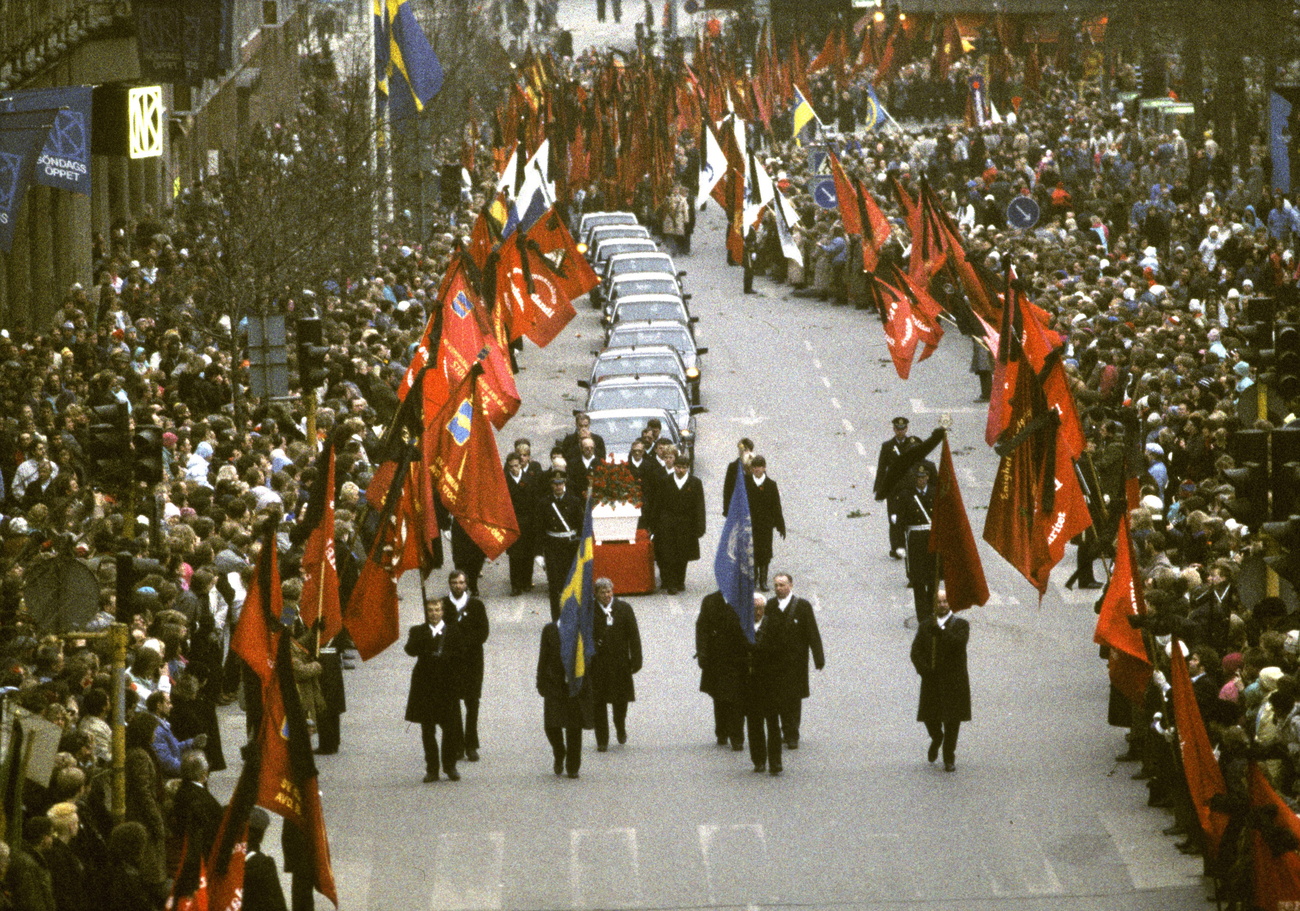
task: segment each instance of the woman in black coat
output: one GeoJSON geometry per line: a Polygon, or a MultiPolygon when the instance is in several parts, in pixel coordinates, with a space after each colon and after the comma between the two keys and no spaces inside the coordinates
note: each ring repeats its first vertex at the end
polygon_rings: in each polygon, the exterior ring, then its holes
{"type": "Polygon", "coordinates": [[[443,621],[443,606],[440,600],[432,599],[425,603],[426,622],[412,627],[405,645],[406,653],[418,659],[413,669],[404,720],[421,725],[426,771],[424,782],[438,781],[440,755],[442,770],[451,781],[459,780],[456,764],[462,748],[462,737],[456,673],[456,627],[443,621]],[[443,738],[440,752],[437,738],[437,730],[441,726],[443,738]]]}

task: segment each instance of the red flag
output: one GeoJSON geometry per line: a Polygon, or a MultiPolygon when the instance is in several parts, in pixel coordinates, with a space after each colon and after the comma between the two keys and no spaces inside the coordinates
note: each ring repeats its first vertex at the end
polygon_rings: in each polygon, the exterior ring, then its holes
{"type": "Polygon", "coordinates": [[[837,155],[832,150],[829,154],[830,167],[836,191],[838,205],[845,231],[849,234],[861,235],[863,231],[857,191],[853,183],[843,169],[837,155]]]}
{"type": "Polygon", "coordinates": [[[302,591],[300,603],[300,615],[304,624],[311,627],[319,618],[322,622],[321,641],[328,642],[342,629],[342,622],[335,548],[335,447],[329,443],[323,456],[325,464],[324,477],[319,480],[313,493],[304,522],[310,530],[305,545],[302,560],[302,591]]]}
{"type": "Polygon", "coordinates": [[[916,346],[919,341],[909,299],[900,291],[873,275],[868,277],[869,285],[883,320],[888,349],[900,379],[908,379],[916,346]]]}
{"type": "Polygon", "coordinates": [[[939,554],[948,603],[954,612],[987,603],[989,593],[979,554],[955,474],[948,440],[945,434],[932,513],[932,526],[944,532],[929,535],[929,550],[939,554]]]}
{"type": "Polygon", "coordinates": [[[529,229],[528,238],[536,243],[537,250],[549,268],[558,292],[573,301],[588,293],[599,284],[599,278],[578,250],[575,242],[563,220],[556,211],[552,210],[529,229]]]}
{"type": "Polygon", "coordinates": [[[823,69],[830,68],[833,74],[838,76],[842,67],[842,37],[838,26],[829,32],[822,49],[807,68],[807,74],[810,75],[823,69]]]}
{"type": "Polygon", "coordinates": [[[424,458],[429,470],[437,480],[438,491],[446,507],[489,559],[496,559],[518,539],[519,528],[507,487],[494,436],[481,404],[480,385],[462,383],[445,407],[426,424],[423,436],[424,458]]]}
{"type": "Polygon", "coordinates": [[[874,197],[860,179],[857,186],[858,194],[865,216],[862,220],[863,226],[863,237],[862,246],[864,271],[874,272],[878,264],[878,255],[880,250],[891,235],[892,226],[874,197]]]}
{"type": "Polygon", "coordinates": [[[275,674],[270,685],[263,687],[263,714],[258,744],[262,753],[256,803],[262,807],[283,817],[286,825],[293,825],[299,830],[311,861],[315,889],[328,898],[337,908],[338,903],[320,799],[317,775],[306,719],[301,706],[293,672],[291,652],[295,645],[290,636],[283,636],[279,644],[275,674]]]}
{"type": "Polygon", "coordinates": [[[511,251],[509,244],[503,251],[500,286],[518,317],[518,334],[526,335],[540,347],[544,347],[562,331],[577,313],[571,303],[595,287],[600,280],[580,253],[559,215],[552,210],[537,222],[511,251]]]}
{"type": "Polygon", "coordinates": [[[1214,857],[1227,823],[1227,815],[1211,810],[1210,803],[1215,796],[1226,793],[1227,789],[1223,775],[1212,749],[1196,699],[1180,640],[1172,639],[1170,681],[1172,689],[1172,701],[1184,770],[1191,798],[1206,840],[1208,856],[1214,857]]]}
{"type": "Polygon", "coordinates": [[[233,799],[224,816],[214,846],[212,860],[209,864],[208,887],[208,911],[239,911],[243,904],[242,898],[247,847],[247,812],[238,826],[238,832],[232,836],[233,840],[224,852],[218,852],[223,843],[223,833],[227,826],[235,824],[231,818],[231,811],[235,804],[233,799]]]}
{"type": "Polygon", "coordinates": [[[264,540],[253,581],[248,590],[231,643],[231,649],[239,655],[265,685],[274,672],[274,662],[279,631],[282,627],[283,600],[274,537],[269,535],[264,540]]]}
{"type": "Polygon", "coordinates": [[[895,270],[893,277],[896,286],[909,297],[911,304],[911,312],[917,328],[918,335],[924,347],[919,360],[925,360],[935,351],[944,333],[939,318],[943,310],[922,284],[918,284],[906,273],[895,270]]]}
{"type": "Polygon", "coordinates": [[[165,905],[166,911],[209,911],[210,906],[207,876],[204,858],[200,855],[192,856],[189,841],[189,833],[186,833],[181,848],[181,857],[174,874],[173,887],[165,905]]]}
{"type": "Polygon", "coordinates": [[[443,365],[450,382],[455,383],[465,376],[473,364],[481,360],[485,367],[479,377],[479,384],[489,418],[498,429],[519,409],[520,399],[508,361],[497,342],[486,309],[466,274],[466,259],[456,258],[449,269],[439,294],[443,310],[441,340],[438,363],[443,365]]]}
{"type": "Polygon", "coordinates": [[[380,487],[373,477],[369,488],[380,488],[383,497],[376,528],[344,612],[344,622],[363,660],[368,660],[380,653],[400,637],[400,626],[396,579],[400,576],[407,529],[399,507],[411,463],[404,458],[399,461],[385,463],[379,467],[388,483],[380,487]]]}
{"type": "Polygon", "coordinates": [[[983,537],[1042,594],[1046,591],[1050,570],[1053,564],[1040,517],[1054,507],[1055,461],[1057,414],[1047,407],[1036,377],[1023,362],[1023,354],[1015,342],[1012,361],[1015,385],[1010,401],[1008,426],[999,439],[997,449],[1002,456],[988,508],[983,537]]]}
{"type": "Polygon", "coordinates": [[[1019,350],[1019,339],[1022,317],[1019,307],[1019,293],[1012,287],[1002,308],[1000,327],[997,334],[997,345],[991,349],[994,355],[994,365],[985,436],[988,445],[993,446],[1006,429],[1010,421],[1010,399],[1017,382],[1017,371],[1031,369],[1023,357],[1012,357],[1012,346],[1019,350]]]}
{"type": "Polygon", "coordinates": [[[1152,669],[1141,632],[1129,623],[1128,617],[1146,614],[1140,579],[1135,572],[1136,562],[1130,535],[1128,512],[1122,512],[1116,544],[1116,557],[1109,584],[1103,598],[1093,638],[1094,642],[1108,648],[1110,681],[1132,703],[1141,704],[1152,669]]]}
{"type": "Polygon", "coordinates": [[[1300,820],[1275,791],[1260,768],[1252,762],[1248,775],[1249,802],[1252,808],[1266,808],[1272,811],[1271,829],[1279,832],[1281,839],[1265,839],[1263,826],[1254,828],[1251,837],[1251,852],[1253,871],[1253,907],[1275,911],[1300,904],[1300,854],[1292,845],[1300,841],[1300,820]]]}

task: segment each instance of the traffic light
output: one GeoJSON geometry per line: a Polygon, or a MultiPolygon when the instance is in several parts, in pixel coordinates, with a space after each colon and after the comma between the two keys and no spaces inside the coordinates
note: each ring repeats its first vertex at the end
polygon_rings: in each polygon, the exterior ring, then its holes
{"type": "Polygon", "coordinates": [[[131,444],[128,407],[122,403],[90,407],[90,423],[88,429],[86,452],[91,476],[102,485],[115,485],[130,477],[130,466],[129,457],[131,444]]]}
{"type": "Polygon", "coordinates": [[[1295,586],[1300,586],[1300,518],[1292,517],[1284,521],[1265,523],[1261,529],[1275,541],[1277,552],[1264,557],[1265,564],[1281,577],[1295,586]]]}
{"type": "Polygon", "coordinates": [[[1300,396],[1300,324],[1290,323],[1278,324],[1275,340],[1277,385],[1279,392],[1288,403],[1300,396]]]}
{"type": "Polygon", "coordinates": [[[162,482],[164,476],[162,428],[152,425],[142,425],[136,427],[131,440],[133,459],[133,474],[135,481],[153,485],[162,482]]]}
{"type": "Polygon", "coordinates": [[[314,390],[325,382],[328,373],[325,360],[328,350],[323,344],[323,329],[321,319],[316,317],[300,318],[297,322],[297,354],[300,385],[304,391],[314,390]]]}
{"type": "Polygon", "coordinates": [[[1300,514],[1300,425],[1293,425],[1271,432],[1271,450],[1272,454],[1270,480],[1273,519],[1279,522],[1300,514]]]}
{"type": "Polygon", "coordinates": [[[1272,365],[1275,353],[1274,324],[1265,322],[1244,323],[1237,330],[1244,340],[1243,358],[1258,371],[1272,365]]]}
{"type": "Polygon", "coordinates": [[[1224,477],[1234,487],[1235,495],[1229,508],[1236,520],[1253,529],[1258,529],[1269,517],[1268,495],[1269,491],[1268,479],[1269,435],[1265,430],[1239,430],[1229,437],[1228,451],[1238,467],[1223,470],[1224,477]]]}

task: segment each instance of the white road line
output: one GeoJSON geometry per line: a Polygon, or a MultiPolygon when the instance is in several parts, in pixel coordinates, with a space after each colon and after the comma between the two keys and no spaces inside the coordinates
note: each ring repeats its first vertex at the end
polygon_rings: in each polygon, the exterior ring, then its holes
{"type": "Polygon", "coordinates": [[[987,408],[942,406],[938,407],[927,407],[923,399],[917,398],[910,399],[913,414],[969,414],[986,413],[987,408]]]}
{"type": "Polygon", "coordinates": [[[813,364],[815,369],[820,370],[822,369],[822,365],[819,358],[813,358],[813,364]]]}
{"type": "Polygon", "coordinates": [[[445,833],[439,836],[434,873],[434,886],[429,905],[431,911],[468,911],[472,909],[499,909],[503,907],[502,896],[503,888],[502,873],[505,839],[503,832],[481,833],[445,833]]]}
{"type": "Polygon", "coordinates": [[[814,349],[813,345],[811,344],[810,340],[805,339],[804,342],[805,349],[808,351],[813,351],[814,349]]]}
{"type": "Polygon", "coordinates": [[[747,830],[753,833],[759,844],[764,863],[768,854],[764,830],[762,824],[732,825],[724,827],[719,825],[701,824],[698,829],[702,860],[706,876],[708,899],[708,905],[716,905],[718,902],[713,875],[711,859],[711,850],[715,836],[724,829],[731,832],[747,830]]]}
{"type": "Polygon", "coordinates": [[[868,454],[864,445],[861,441],[857,441],[855,444],[857,450],[860,455],[865,457],[868,454]]]}
{"type": "Polygon", "coordinates": [[[832,397],[831,402],[834,408],[841,409],[841,404],[836,397],[832,397]]]}
{"type": "Polygon", "coordinates": [[[852,433],[854,429],[852,424],[846,419],[842,419],[842,424],[845,429],[847,433],[852,433]]]}
{"type": "Polygon", "coordinates": [[[587,870],[598,870],[605,875],[596,880],[591,885],[605,885],[604,889],[595,890],[608,892],[611,885],[621,893],[621,898],[631,898],[630,904],[640,904],[641,890],[636,832],[635,828],[613,828],[609,829],[571,829],[571,877],[573,908],[584,908],[592,901],[601,904],[609,904],[614,896],[595,894],[587,897],[588,883],[587,870]],[[597,855],[594,861],[583,861],[583,842],[595,847],[597,855]],[[613,849],[614,858],[607,857],[601,849],[618,843],[622,844],[613,849]],[[613,871],[608,869],[611,861],[619,866],[613,871]],[[610,876],[611,871],[619,875],[610,876]]]}
{"type": "Polygon", "coordinates": [[[1064,890],[1036,835],[1025,826],[1013,826],[999,841],[1000,851],[993,855],[986,855],[982,864],[994,895],[1044,895],[1061,894],[1064,890]]]}
{"type": "Polygon", "coordinates": [[[826,388],[831,388],[831,383],[828,378],[823,376],[821,380],[825,387],[826,388]]]}

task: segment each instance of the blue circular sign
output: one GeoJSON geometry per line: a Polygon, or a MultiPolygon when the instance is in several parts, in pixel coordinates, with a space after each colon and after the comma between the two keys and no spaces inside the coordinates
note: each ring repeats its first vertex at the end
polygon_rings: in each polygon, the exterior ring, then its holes
{"type": "Polygon", "coordinates": [[[812,188],[813,201],[819,206],[825,209],[835,209],[838,205],[835,183],[833,177],[824,177],[815,181],[812,188]]]}
{"type": "Polygon", "coordinates": [[[1008,205],[1006,215],[1007,223],[1014,228],[1023,229],[1032,228],[1038,221],[1041,215],[1039,204],[1031,197],[1022,195],[1014,198],[1008,205]]]}

